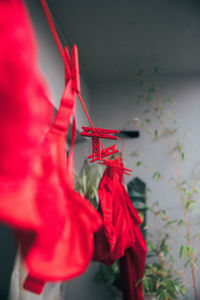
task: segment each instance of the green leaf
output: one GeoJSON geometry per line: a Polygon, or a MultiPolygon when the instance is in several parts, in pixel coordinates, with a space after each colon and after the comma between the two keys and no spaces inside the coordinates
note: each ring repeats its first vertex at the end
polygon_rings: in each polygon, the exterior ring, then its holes
{"type": "Polygon", "coordinates": [[[194,253],[194,249],[190,246],[192,245],[188,245],[187,248],[188,254],[191,255],[194,253]]]}
{"type": "Polygon", "coordinates": [[[156,90],[154,86],[152,86],[148,89],[148,93],[155,93],[156,90]]]}
{"type": "Polygon", "coordinates": [[[147,118],[146,120],[145,118],[146,123],[151,124],[151,120],[147,118]]]}
{"type": "Polygon", "coordinates": [[[142,78],[139,82],[139,84],[141,87],[145,85],[144,84],[147,82],[143,79],[142,78]]]}
{"type": "Polygon", "coordinates": [[[185,206],[186,209],[189,209],[192,204],[196,203],[196,201],[191,199],[189,200],[188,200],[185,206]]]}
{"type": "Polygon", "coordinates": [[[139,155],[137,151],[135,151],[131,153],[130,156],[133,157],[139,157],[139,155]]]}
{"type": "Polygon", "coordinates": [[[87,177],[85,173],[85,171],[82,178],[83,183],[82,181],[83,187],[83,191],[85,196],[87,189],[87,177]]]}
{"type": "Polygon", "coordinates": [[[170,253],[169,255],[172,262],[174,265],[176,262],[176,260],[174,256],[170,253]]]}
{"type": "Polygon", "coordinates": [[[185,155],[182,151],[181,156],[182,161],[186,160],[185,159],[185,155]]]}
{"type": "Polygon", "coordinates": [[[180,226],[184,225],[184,221],[183,220],[179,220],[177,224],[179,226],[180,226]]]}
{"type": "Polygon", "coordinates": [[[138,77],[142,75],[143,75],[144,71],[144,67],[141,67],[136,73],[137,78],[138,77]]]}
{"type": "Polygon", "coordinates": [[[93,186],[92,189],[93,192],[95,196],[96,203],[98,204],[99,202],[99,198],[97,190],[97,188],[93,186]]]}
{"type": "Polygon", "coordinates": [[[138,167],[142,165],[142,161],[137,161],[136,164],[137,168],[138,167]]]}
{"type": "Polygon", "coordinates": [[[193,192],[197,194],[199,193],[199,191],[197,187],[193,187],[193,192]]]}
{"type": "Polygon", "coordinates": [[[157,180],[160,180],[161,178],[161,174],[159,172],[155,172],[152,177],[157,180]]]}
{"type": "Polygon", "coordinates": [[[188,250],[186,246],[183,246],[183,251],[186,259],[188,256],[188,250]]]}
{"type": "Polygon", "coordinates": [[[184,268],[187,268],[188,264],[190,263],[190,259],[187,259],[184,265],[184,268]]]}
{"type": "Polygon", "coordinates": [[[140,103],[143,98],[144,100],[144,95],[142,94],[138,96],[137,99],[137,104],[139,104],[140,103]]]}
{"type": "Polygon", "coordinates": [[[182,258],[184,246],[182,244],[179,252],[179,258],[182,258]]]}
{"type": "Polygon", "coordinates": [[[171,225],[175,223],[177,223],[178,220],[176,219],[174,220],[172,220],[166,223],[166,226],[171,225]]]}
{"type": "Polygon", "coordinates": [[[153,101],[153,97],[150,95],[148,95],[145,100],[147,103],[152,102],[153,101]]]}
{"type": "Polygon", "coordinates": [[[157,128],[154,132],[154,138],[157,139],[158,137],[158,132],[157,128]]]}
{"type": "Polygon", "coordinates": [[[151,251],[155,251],[156,249],[156,247],[150,239],[147,243],[148,245],[149,250],[151,251]]]}
{"type": "Polygon", "coordinates": [[[166,99],[168,103],[172,103],[174,101],[170,98],[168,98],[166,99]]]}
{"type": "Polygon", "coordinates": [[[154,73],[158,73],[159,69],[159,67],[157,66],[155,66],[154,71],[154,73]]]}

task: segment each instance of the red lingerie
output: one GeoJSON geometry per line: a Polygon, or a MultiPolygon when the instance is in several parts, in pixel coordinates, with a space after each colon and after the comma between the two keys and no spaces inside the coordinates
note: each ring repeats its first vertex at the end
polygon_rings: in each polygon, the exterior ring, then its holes
{"type": "Polygon", "coordinates": [[[20,244],[23,257],[29,273],[24,285],[28,289],[37,293],[41,292],[46,281],[53,281],[69,279],[79,275],[86,269],[93,255],[93,233],[98,230],[102,222],[99,214],[86,199],[74,191],[73,184],[74,175],[73,158],[73,150],[76,132],[75,113],[76,107],[75,102],[79,84],[77,47],[73,48],[72,60],[69,56],[66,49],[65,53],[70,73],[66,71],[66,85],[59,110],[53,124],[49,129],[52,116],[52,107],[48,101],[45,85],[39,73],[37,65],[36,45],[30,21],[24,6],[20,0],[0,1],[0,37],[1,41],[0,54],[0,129],[0,220],[13,226],[20,244]],[[68,159],[66,155],[66,137],[71,117],[73,117],[71,150],[68,159]]]}
{"type": "Polygon", "coordinates": [[[113,166],[108,166],[105,171],[99,186],[99,198],[100,200],[99,211],[102,216],[104,224],[100,231],[95,234],[95,250],[93,260],[101,262],[108,265],[113,264],[116,260],[120,259],[120,268],[121,282],[124,300],[143,300],[142,289],[142,285],[136,283],[143,277],[146,253],[147,249],[139,227],[141,221],[130,199],[123,183],[123,179],[120,168],[116,168],[113,166]]]}

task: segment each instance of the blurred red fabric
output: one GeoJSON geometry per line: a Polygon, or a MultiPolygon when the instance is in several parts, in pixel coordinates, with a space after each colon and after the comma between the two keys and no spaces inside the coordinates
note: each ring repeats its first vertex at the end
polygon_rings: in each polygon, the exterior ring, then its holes
{"type": "MultiPolygon", "coordinates": [[[[27,255],[25,261],[31,276],[29,282],[25,281],[25,288],[31,289],[31,278],[35,277],[40,280],[48,281],[57,281],[71,279],[79,275],[85,271],[91,261],[93,253],[93,235],[103,223],[99,214],[87,200],[73,189],[73,158],[70,162],[70,156],[73,152],[73,141],[68,160],[66,156],[66,136],[71,118],[74,114],[75,96],[77,95],[73,89],[71,78],[67,83],[56,118],[48,133],[41,147],[44,173],[39,181],[40,185],[37,198],[38,210],[43,221],[43,225],[38,233],[35,241],[27,255]],[[66,118],[62,119],[63,114],[62,108],[66,118]]],[[[75,127],[72,127],[72,142],[75,134],[75,127]]],[[[34,288],[37,281],[33,280],[34,288]]],[[[37,285],[41,285],[39,280],[37,285]]]]}
{"type": "Polygon", "coordinates": [[[93,260],[101,262],[108,265],[113,264],[116,260],[120,259],[120,264],[121,282],[124,300],[143,300],[142,289],[142,284],[136,284],[143,276],[145,264],[146,252],[146,245],[139,226],[141,221],[129,197],[124,185],[122,175],[120,169],[108,166],[105,171],[99,186],[99,198],[100,200],[99,211],[102,216],[104,224],[100,231],[95,234],[95,250],[93,260]]]}
{"type": "Polygon", "coordinates": [[[0,1],[0,129],[0,220],[4,222],[20,228],[37,228],[41,222],[34,202],[35,181],[32,174],[37,167],[38,157],[38,147],[46,132],[49,127],[53,114],[52,106],[47,99],[47,92],[46,85],[39,71],[37,60],[37,48],[33,31],[28,15],[21,0],[8,0],[6,1],[0,1]]]}
{"type": "Polygon", "coordinates": [[[75,117],[75,101],[76,95],[72,78],[68,79],[57,116],[52,126],[50,128],[53,112],[52,106],[47,99],[46,87],[38,69],[37,58],[37,48],[30,20],[22,1],[18,0],[0,1],[0,141],[0,221],[13,226],[22,250],[22,254],[30,276],[28,280],[30,291],[41,292],[46,280],[54,281],[72,278],[85,271],[93,255],[93,233],[98,230],[102,222],[99,214],[88,201],[73,189],[73,146],[75,138],[76,126],[74,118],[72,129],[72,142],[70,154],[68,160],[66,154],[66,137],[71,117],[75,117]],[[64,129],[58,123],[64,124],[64,129]]]}

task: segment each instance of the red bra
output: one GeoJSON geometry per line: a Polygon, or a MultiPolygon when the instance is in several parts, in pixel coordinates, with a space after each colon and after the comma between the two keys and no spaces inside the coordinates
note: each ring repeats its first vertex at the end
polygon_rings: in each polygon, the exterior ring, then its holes
{"type": "Polygon", "coordinates": [[[47,134],[41,148],[42,154],[43,169],[44,171],[43,175],[39,180],[38,196],[36,198],[38,208],[43,224],[31,249],[25,259],[30,275],[25,282],[24,287],[35,292],[41,292],[42,284],[38,280],[38,286],[32,277],[45,281],[67,280],[79,275],[84,272],[92,258],[93,252],[93,233],[98,230],[101,225],[101,219],[98,213],[89,202],[73,189],[73,148],[76,130],[74,120],[72,127],[72,143],[70,153],[67,160],[65,147],[66,141],[66,135],[70,121],[71,116],[75,115],[75,101],[76,93],[73,87],[73,81],[70,77],[66,85],[59,110],[54,123],[47,134]]]}
{"type": "Polygon", "coordinates": [[[34,200],[35,180],[32,174],[37,163],[38,148],[47,130],[52,119],[53,113],[52,106],[47,99],[46,87],[44,81],[39,72],[37,64],[37,50],[32,27],[27,13],[21,1],[16,0],[8,1],[0,1],[0,38],[1,42],[0,53],[0,156],[0,220],[17,228],[35,230],[40,225],[40,220],[34,200]]]}
{"type": "Polygon", "coordinates": [[[25,288],[37,293],[41,292],[46,281],[64,280],[75,277],[85,271],[92,257],[93,251],[93,233],[98,230],[102,222],[99,214],[86,199],[74,190],[73,185],[74,173],[73,158],[73,148],[76,134],[75,111],[76,90],[78,89],[77,56],[77,48],[73,47],[72,59],[67,57],[71,74],[66,80],[66,84],[57,115],[53,124],[45,135],[52,116],[51,106],[47,99],[44,84],[37,69],[35,44],[32,28],[25,9],[20,0],[11,0],[9,1],[0,1],[0,36],[1,40],[0,55],[0,112],[1,116],[0,147],[0,220],[14,227],[29,274],[24,284],[25,288]],[[69,157],[66,156],[66,137],[71,117],[73,117],[72,132],[72,142],[69,157]]]}

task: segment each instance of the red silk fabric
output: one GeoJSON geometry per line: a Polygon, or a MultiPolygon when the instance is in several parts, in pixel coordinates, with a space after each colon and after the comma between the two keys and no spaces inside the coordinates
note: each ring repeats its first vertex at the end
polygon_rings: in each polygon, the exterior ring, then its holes
{"type": "Polygon", "coordinates": [[[40,74],[37,62],[37,49],[32,27],[27,13],[21,0],[8,0],[6,1],[0,1],[0,221],[7,223],[15,227],[25,229],[36,229],[40,224],[40,220],[34,200],[35,180],[32,175],[35,171],[38,161],[38,147],[48,128],[53,115],[52,107],[47,99],[46,87],[43,79],[40,74]]]}
{"type": "Polygon", "coordinates": [[[25,259],[30,275],[25,282],[24,287],[37,293],[42,291],[44,284],[40,281],[57,281],[71,279],[79,275],[85,271],[91,261],[93,253],[93,234],[98,230],[102,223],[100,215],[98,213],[89,202],[73,189],[74,176],[73,155],[73,149],[76,131],[75,114],[76,93],[73,87],[73,82],[70,78],[66,84],[65,89],[57,115],[54,122],[46,136],[41,148],[41,156],[43,168],[42,176],[38,180],[38,194],[36,198],[37,207],[43,223],[39,232],[25,259]],[[71,117],[73,117],[72,130],[72,142],[68,160],[66,156],[66,137],[71,117]]]}
{"type": "Polygon", "coordinates": [[[146,246],[139,227],[141,221],[130,199],[122,181],[123,181],[121,171],[111,167],[107,167],[99,186],[99,196],[100,200],[99,211],[102,216],[104,224],[101,230],[95,234],[95,250],[93,260],[101,262],[108,265],[113,264],[116,260],[120,259],[120,264],[121,282],[124,300],[143,300],[142,289],[142,284],[136,285],[136,283],[143,277],[146,254],[146,246]]]}
{"type": "Polygon", "coordinates": [[[90,203],[73,189],[74,172],[73,159],[73,148],[76,132],[75,113],[76,107],[75,102],[76,94],[72,77],[68,78],[58,113],[52,126],[50,127],[53,110],[47,99],[46,88],[38,70],[36,44],[31,24],[25,8],[21,0],[0,1],[0,124],[1,128],[0,133],[0,221],[13,226],[20,244],[23,256],[29,275],[24,286],[35,293],[40,293],[46,281],[54,281],[70,279],[85,271],[93,255],[93,233],[99,229],[102,222],[100,216],[90,203]],[[73,117],[71,150],[68,159],[66,155],[66,137],[71,117],[73,117]]]}

